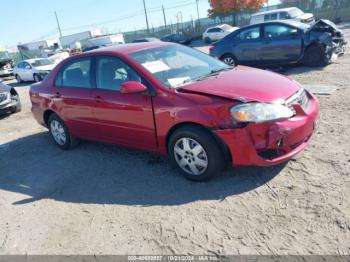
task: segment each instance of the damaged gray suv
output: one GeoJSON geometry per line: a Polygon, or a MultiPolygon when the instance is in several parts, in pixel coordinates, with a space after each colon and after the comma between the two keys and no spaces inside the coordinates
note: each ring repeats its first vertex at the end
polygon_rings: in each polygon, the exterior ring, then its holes
{"type": "Polygon", "coordinates": [[[329,63],[332,58],[343,55],[345,51],[345,47],[346,43],[342,31],[338,29],[336,25],[328,20],[320,20],[311,24],[307,24],[294,21],[279,21],[256,24],[240,28],[213,45],[210,49],[210,55],[219,59],[232,66],[239,64],[260,66],[281,65],[296,63],[302,63],[308,66],[323,66],[329,63]]]}
{"type": "Polygon", "coordinates": [[[20,99],[18,94],[16,90],[12,87],[3,83],[1,79],[0,80],[0,114],[3,113],[15,113],[20,111],[21,109],[20,99]]]}

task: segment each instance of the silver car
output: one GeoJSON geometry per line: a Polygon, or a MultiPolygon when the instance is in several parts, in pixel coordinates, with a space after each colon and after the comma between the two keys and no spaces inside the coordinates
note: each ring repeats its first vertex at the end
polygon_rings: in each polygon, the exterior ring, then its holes
{"type": "Polygon", "coordinates": [[[3,83],[1,79],[0,80],[0,113],[9,113],[7,112],[14,113],[19,112],[21,109],[20,99],[18,94],[16,90],[12,87],[3,83]]]}

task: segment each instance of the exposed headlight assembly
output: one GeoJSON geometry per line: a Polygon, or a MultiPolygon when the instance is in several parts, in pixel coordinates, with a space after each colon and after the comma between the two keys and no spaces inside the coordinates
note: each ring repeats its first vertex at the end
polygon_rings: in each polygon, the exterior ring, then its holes
{"type": "Polygon", "coordinates": [[[230,110],[231,115],[236,121],[241,122],[253,122],[258,123],[276,120],[280,120],[290,118],[295,114],[289,108],[285,106],[280,104],[260,103],[246,103],[242,104],[232,107],[230,110]]]}

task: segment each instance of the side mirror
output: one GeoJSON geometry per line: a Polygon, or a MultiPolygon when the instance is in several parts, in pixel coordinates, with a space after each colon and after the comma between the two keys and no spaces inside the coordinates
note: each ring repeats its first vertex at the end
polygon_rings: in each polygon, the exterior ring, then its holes
{"type": "Polygon", "coordinates": [[[123,94],[127,94],[140,93],[147,91],[147,87],[141,83],[136,81],[129,81],[121,84],[120,88],[120,92],[123,94]]]}
{"type": "Polygon", "coordinates": [[[290,31],[290,35],[293,36],[297,36],[298,34],[298,30],[297,29],[293,29],[290,31]]]}
{"type": "Polygon", "coordinates": [[[26,65],[25,68],[26,69],[31,69],[31,66],[30,65],[26,65]]]}

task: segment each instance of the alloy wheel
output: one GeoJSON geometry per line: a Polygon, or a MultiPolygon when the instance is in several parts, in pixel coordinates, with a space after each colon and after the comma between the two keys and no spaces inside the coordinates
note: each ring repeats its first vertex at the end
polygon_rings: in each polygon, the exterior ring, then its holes
{"type": "Polygon", "coordinates": [[[50,124],[50,130],[52,135],[54,139],[58,144],[62,146],[63,145],[66,143],[66,134],[64,129],[62,125],[59,121],[55,120],[52,120],[50,124]]]}
{"type": "Polygon", "coordinates": [[[187,173],[191,175],[199,175],[203,174],[206,170],[208,166],[208,158],[206,153],[203,147],[196,141],[194,139],[183,137],[176,142],[174,146],[174,153],[175,159],[180,168],[187,173]]]}
{"type": "Polygon", "coordinates": [[[222,60],[225,61],[223,62],[231,66],[235,66],[235,60],[231,57],[226,57],[222,60]]]}

